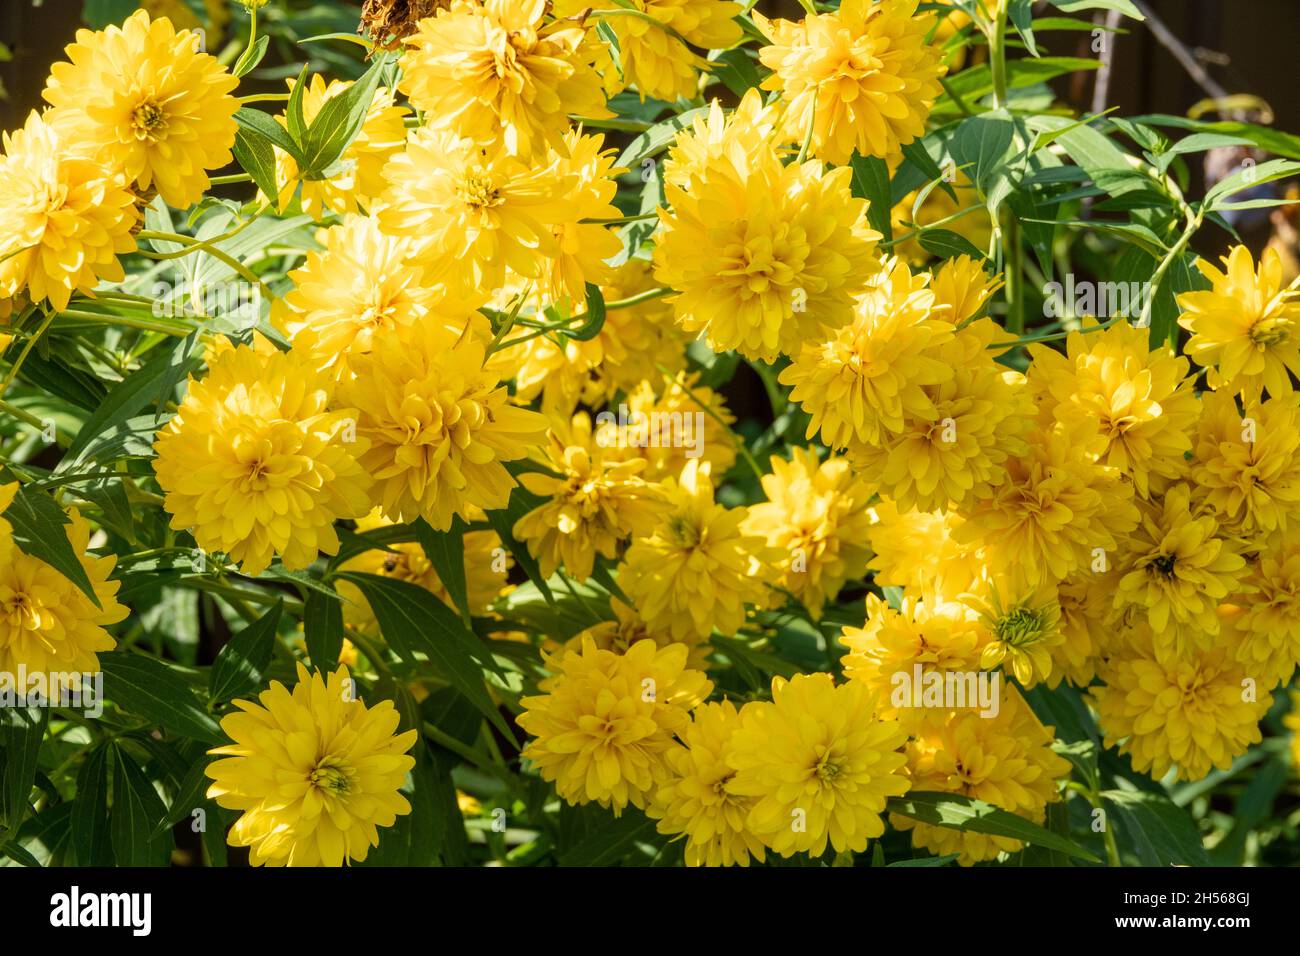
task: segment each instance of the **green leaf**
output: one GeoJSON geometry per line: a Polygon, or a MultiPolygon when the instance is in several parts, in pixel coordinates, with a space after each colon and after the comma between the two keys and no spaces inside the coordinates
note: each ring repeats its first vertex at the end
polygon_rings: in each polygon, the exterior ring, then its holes
{"type": "Polygon", "coordinates": [[[102,606],[93,586],[70,541],[65,526],[70,525],[70,519],[52,496],[42,491],[21,487],[3,516],[13,525],[12,537],[15,544],[25,553],[45,562],[77,586],[98,609],[102,606]]]}
{"type": "Polygon", "coordinates": [[[601,867],[615,865],[625,859],[638,843],[653,839],[657,825],[640,811],[628,806],[619,817],[604,823],[570,849],[562,853],[559,859],[559,865],[565,867],[601,867]]]}
{"type": "Polygon", "coordinates": [[[519,519],[543,503],[542,499],[519,486],[513,489],[506,509],[486,512],[487,520],[520,567],[549,604],[555,604],[554,596],[546,580],[541,573],[539,563],[526,546],[513,537],[513,527],[519,519]]]}
{"type": "Polygon", "coordinates": [[[249,73],[258,66],[266,54],[270,40],[269,35],[263,34],[257,38],[251,46],[245,49],[233,66],[231,72],[236,78],[241,78],[249,73]]]}
{"type": "Polygon", "coordinates": [[[1064,12],[1069,13],[1092,9],[1116,10],[1133,19],[1141,21],[1146,19],[1131,0],[1049,0],[1053,5],[1064,12]]]}
{"type": "Polygon", "coordinates": [[[849,160],[852,171],[852,195],[869,200],[868,217],[872,227],[882,234],[885,242],[892,242],[891,197],[889,170],[884,160],[878,157],[863,157],[855,151],[849,160]]]}
{"type": "Polygon", "coordinates": [[[356,584],[368,601],[389,646],[404,660],[416,660],[416,653],[422,653],[434,664],[440,675],[475,705],[506,738],[513,741],[515,737],[488,693],[483,677],[484,670],[499,672],[499,668],[479,639],[467,630],[454,612],[427,590],[407,582],[365,573],[343,572],[339,576],[356,584]]]}
{"type": "Polygon", "coordinates": [[[104,675],[104,695],[128,711],[156,721],[162,729],[183,736],[211,743],[222,743],[225,738],[216,721],[201,705],[185,680],[173,669],[155,658],[124,651],[101,653],[99,659],[104,675]]]}
{"type": "Polygon", "coordinates": [[[267,113],[247,107],[242,107],[235,113],[234,118],[239,127],[255,136],[259,136],[283,150],[297,161],[301,158],[302,150],[285,128],[267,113]]]}
{"type": "Polygon", "coordinates": [[[276,162],[273,148],[268,140],[241,127],[236,132],[233,154],[239,164],[266,197],[272,202],[277,202],[280,191],[276,170],[276,162]]]}
{"type": "Polygon", "coordinates": [[[762,78],[756,65],[756,60],[744,46],[718,52],[710,58],[709,73],[720,80],[731,92],[742,97],[749,89],[757,87],[761,84],[762,78]]]}
{"type": "Polygon", "coordinates": [[[29,810],[29,799],[37,769],[38,757],[49,713],[47,707],[0,706],[0,832],[10,833],[19,830],[29,810]]]}
{"type": "Polygon", "coordinates": [[[1149,792],[1109,790],[1100,795],[1114,807],[1119,824],[1116,833],[1121,846],[1131,849],[1144,866],[1166,867],[1173,865],[1207,866],[1210,862],[1200,839],[1196,825],[1187,811],[1178,807],[1165,796],[1149,792]]]}
{"type": "Polygon", "coordinates": [[[325,101],[315,118],[302,136],[303,157],[298,167],[305,178],[316,178],[337,161],[360,132],[379,85],[382,71],[388,60],[381,55],[375,59],[367,71],[343,92],[325,101]]]}
{"type": "Polygon", "coordinates": [[[1163,126],[1243,138],[1264,150],[1282,157],[1300,160],[1300,137],[1274,128],[1236,121],[1212,121],[1194,120],[1184,117],[1165,114],[1149,114],[1131,118],[1133,121],[1155,126],[1163,126]]]}
{"type": "Polygon", "coordinates": [[[283,600],[279,600],[259,619],[241,631],[222,647],[215,660],[210,675],[210,696],[213,702],[222,702],[238,697],[242,697],[262,684],[263,674],[273,655],[279,623],[282,615],[283,600]]]}
{"type": "Polygon", "coordinates": [[[310,591],[306,598],[303,621],[307,651],[313,667],[325,673],[333,672],[337,667],[344,640],[344,628],[341,602],[316,591],[310,591]]]}
{"type": "Polygon", "coordinates": [[[932,825],[1014,839],[1058,850],[1068,855],[1098,864],[1099,859],[1073,842],[1019,816],[980,800],[948,793],[916,791],[901,797],[890,798],[887,807],[889,811],[932,825]]]}
{"type": "Polygon", "coordinates": [[[114,862],[110,830],[108,799],[109,789],[108,761],[110,746],[100,746],[93,749],[85,760],[77,775],[76,792],[72,814],[72,839],[77,866],[111,866],[114,862]]]}
{"type": "Polygon", "coordinates": [[[446,590],[467,628],[472,627],[465,564],[464,536],[466,528],[465,522],[458,516],[453,519],[451,528],[444,532],[436,532],[422,517],[414,523],[417,539],[443,586],[446,590]]]}
{"type": "Polygon", "coordinates": [[[986,258],[985,253],[960,234],[941,228],[929,228],[921,231],[917,236],[920,245],[931,254],[944,259],[966,255],[979,262],[986,258]]]}
{"type": "Polygon", "coordinates": [[[1274,159],[1259,164],[1246,166],[1215,184],[1207,193],[1204,202],[1205,208],[1213,210],[1223,208],[1223,200],[1231,195],[1300,173],[1300,162],[1286,159],[1274,159]]]}
{"type": "Polygon", "coordinates": [[[690,126],[696,116],[707,115],[709,107],[699,107],[668,118],[654,125],[634,138],[623,151],[614,165],[635,171],[641,170],[643,161],[657,154],[674,141],[679,131],[690,126]]]}
{"type": "Polygon", "coordinates": [[[942,867],[958,859],[959,854],[948,854],[940,856],[918,858],[898,861],[886,864],[887,868],[893,867],[902,868],[933,867],[942,867]]]}
{"type": "Polygon", "coordinates": [[[165,806],[151,783],[134,759],[121,746],[115,745],[111,748],[115,756],[112,812],[110,816],[110,834],[116,865],[129,867],[166,865],[171,842],[170,838],[155,837],[157,825],[167,812],[165,806]]]}
{"type": "Polygon", "coordinates": [[[1035,57],[1039,55],[1037,50],[1033,28],[1033,0],[1008,0],[1008,12],[1010,21],[1025,44],[1030,55],[1035,57]]]}

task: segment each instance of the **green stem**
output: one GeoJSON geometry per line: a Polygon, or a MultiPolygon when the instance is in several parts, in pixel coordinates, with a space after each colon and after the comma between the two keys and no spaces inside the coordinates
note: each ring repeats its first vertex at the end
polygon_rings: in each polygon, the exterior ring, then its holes
{"type": "Polygon", "coordinates": [[[605,307],[606,311],[628,308],[654,299],[676,294],[676,290],[668,288],[655,288],[621,299],[606,302],[605,307]]]}
{"type": "Polygon", "coordinates": [[[993,101],[995,109],[1005,108],[1007,101],[1007,83],[1005,39],[1008,13],[1008,0],[997,0],[995,17],[987,36],[989,48],[990,67],[993,87],[993,101]]]}
{"type": "Polygon", "coordinates": [[[9,387],[16,378],[22,366],[36,343],[46,331],[53,321],[55,313],[51,311],[46,313],[45,318],[34,334],[29,337],[21,352],[15,361],[6,378],[0,386],[0,398],[6,393],[9,387]]]}
{"type": "MultiPolygon", "coordinates": [[[[1179,239],[1162,260],[1152,277],[1150,293],[1140,315],[1138,326],[1149,328],[1154,304],[1165,275],[1174,261],[1180,257],[1203,222],[1204,212],[1199,212],[1190,216],[1187,225],[1179,239]]],[[[1169,332],[1169,346],[1176,349],[1178,323],[1174,323],[1169,332]]]]}

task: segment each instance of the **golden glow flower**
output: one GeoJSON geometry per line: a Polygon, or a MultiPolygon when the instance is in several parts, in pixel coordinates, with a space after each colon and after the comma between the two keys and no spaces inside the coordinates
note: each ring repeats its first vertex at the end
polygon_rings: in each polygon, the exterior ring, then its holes
{"type": "Polygon", "coordinates": [[[561,20],[546,21],[546,0],[485,0],[481,3],[455,0],[450,6],[421,21],[416,32],[404,40],[408,47],[401,61],[403,77],[398,86],[436,129],[447,129],[485,145],[500,140],[508,152],[526,160],[549,143],[557,147],[569,125],[568,114],[597,118],[609,117],[602,84],[592,65],[596,52],[587,44],[583,27],[561,20]]]}
{"type": "Polygon", "coordinates": [[[235,346],[227,337],[218,338],[207,354],[208,374],[201,380],[190,379],[187,395],[176,414],[157,435],[154,467],[174,530],[190,530],[203,551],[227,553],[249,577],[262,573],[278,554],[287,570],[303,570],[322,552],[335,554],[340,544],[333,526],[336,519],[359,517],[369,510],[365,495],[371,479],[359,463],[368,441],[354,434],[355,411],[331,406],[333,383],[303,355],[279,352],[271,342],[254,331],[253,344],[235,346]]]}
{"type": "Polygon", "coordinates": [[[650,535],[637,539],[626,552],[619,576],[620,588],[636,604],[648,627],[668,631],[678,640],[708,637],[714,628],[732,635],[744,623],[746,603],[766,603],[771,554],[763,539],[743,531],[747,510],[742,507],[728,509],[715,501],[708,470],[694,460],[684,468],[678,481],[666,480],[662,485],[671,505],[650,535]]]}
{"type": "Polygon", "coordinates": [[[1186,292],[1177,297],[1182,313],[1178,323],[1192,334],[1185,351],[1197,364],[1210,368],[1206,380],[1211,388],[1232,392],[1263,386],[1274,398],[1291,391],[1288,373],[1300,374],[1300,293],[1283,284],[1282,263],[1275,249],[1265,250],[1257,270],[1249,249],[1239,244],[1223,259],[1224,272],[1202,259],[1196,265],[1213,286],[1209,291],[1186,292]]]}
{"type": "MultiPolygon", "coordinates": [[[[67,538],[95,593],[99,606],[58,570],[37,557],[26,554],[8,538],[9,527],[0,528],[0,622],[0,672],[16,682],[20,666],[30,674],[41,673],[58,682],[56,675],[67,675],[70,687],[80,683],[79,674],[99,672],[97,653],[113,649],[116,642],[104,627],[126,619],[129,609],[115,599],[121,582],[109,579],[117,560],[115,556],[99,557],[89,553],[90,525],[74,507],[68,513],[67,538]]],[[[0,504],[7,508],[17,488],[16,482],[6,490],[0,487],[0,504]]]]}
{"type": "MultiPolygon", "coordinates": [[[[906,746],[907,762],[914,790],[955,794],[980,800],[1039,824],[1044,822],[1047,804],[1060,800],[1059,782],[1070,775],[1070,763],[1052,751],[1053,729],[1044,727],[1014,687],[1005,685],[996,716],[991,718],[967,711],[953,711],[937,723],[920,731],[906,746]]],[[[900,830],[911,831],[913,845],[937,855],[957,854],[959,864],[965,867],[1022,849],[1022,842],[1010,838],[929,825],[898,814],[891,814],[890,823],[900,830]]]]}
{"type": "Polygon", "coordinates": [[[913,276],[906,263],[891,259],[869,292],[860,299],[852,321],[832,334],[830,339],[808,341],[778,378],[781,383],[794,386],[789,397],[811,415],[807,438],[820,434],[821,440],[834,449],[846,448],[854,440],[868,444],[878,444],[886,432],[903,432],[906,417],[933,420],[937,411],[922,386],[939,384],[953,377],[953,370],[933,355],[932,347],[953,336],[953,324],[936,312],[936,301],[925,276],[913,276]]]}
{"type": "MultiPolygon", "coordinates": [[[[1251,675],[1270,686],[1289,681],[1296,667],[1300,665],[1300,539],[1276,531],[1264,544],[1248,569],[1246,583],[1249,593],[1242,598],[1233,616],[1237,655],[1251,675]]],[[[1224,618],[1224,608],[1220,607],[1220,619],[1224,618]]]]}
{"type": "Polygon", "coordinates": [[[1265,537],[1274,530],[1286,531],[1300,516],[1300,396],[1290,392],[1262,401],[1255,397],[1244,402],[1244,414],[1238,411],[1237,401],[1230,393],[1219,392],[1202,395],[1203,412],[1197,437],[1191,476],[1195,484],[1194,496],[1208,505],[1226,531],[1249,539],[1265,537]]]}
{"type": "Polygon", "coordinates": [[[1048,648],[1054,661],[1052,671],[1046,682],[1049,687],[1057,687],[1063,678],[1075,687],[1086,688],[1093,680],[1105,648],[1108,644],[1110,609],[1110,592],[1105,578],[1090,581],[1090,572],[1084,571],[1061,583],[1057,590],[1057,599],[1060,610],[1060,629],[1064,639],[1048,648]]]}
{"type": "Polygon", "coordinates": [[[496,146],[480,147],[471,140],[434,127],[423,127],[412,136],[405,151],[395,156],[383,170],[390,186],[377,213],[385,234],[412,239],[412,257],[431,280],[443,281],[461,298],[469,299],[483,290],[494,290],[504,285],[507,269],[522,277],[536,280],[548,260],[559,253],[552,226],[576,218],[572,196],[577,177],[561,174],[559,156],[553,153],[548,161],[528,164],[496,146]]]}
{"type": "Polygon", "coordinates": [[[370,352],[376,333],[420,322],[451,324],[462,330],[471,315],[470,310],[443,303],[443,289],[426,283],[422,269],[407,262],[411,246],[408,240],[384,235],[376,218],[352,215],[322,234],[323,250],[308,252],[303,266],[288,273],[296,288],[272,303],[271,320],[289,340],[295,352],[309,356],[317,368],[330,371],[336,378],[350,377],[350,356],[370,352]]]}
{"type": "Polygon", "coordinates": [[[740,722],[738,712],[729,700],[718,703],[705,703],[693,712],[691,724],[680,734],[683,745],[667,752],[665,757],[672,774],[658,790],[647,808],[647,815],[658,820],[658,832],[686,839],[684,857],[687,866],[748,866],[751,857],[763,863],[766,851],[762,842],[748,829],[747,820],[755,799],[730,793],[730,786],[737,773],[728,763],[731,740],[740,722]]]}
{"type": "Polygon", "coordinates": [[[227,835],[231,845],[249,847],[251,865],[294,866],[337,866],[365,860],[371,847],[379,845],[379,828],[393,826],[397,816],[408,814],[412,808],[399,791],[416,760],[407,754],[418,738],[414,729],[398,734],[399,716],[391,701],[384,700],[369,708],[358,698],[346,668],[341,667],[327,679],[297,663],[298,682],[291,692],[277,680],[259,695],[258,702],[235,700],[238,710],[221,719],[221,727],[233,742],[208,752],[219,757],[204,770],[212,782],[206,794],[224,808],[243,811],[227,835]]]}
{"type": "Polygon", "coordinates": [[[522,753],[556,789],[560,796],[571,804],[598,803],[619,814],[629,804],[641,808],[670,773],[665,754],[677,745],[674,738],[689,726],[690,710],[705,699],[713,685],[702,672],[687,668],[687,646],[676,644],[661,648],[649,640],[640,641],[623,654],[601,649],[587,639],[580,650],[565,651],[547,661],[554,675],[538,684],[541,695],[523,698],[518,724],[533,738],[522,753]]]}
{"type": "Polygon", "coordinates": [[[1034,587],[1018,589],[1009,581],[990,578],[962,597],[963,602],[977,611],[992,637],[981,651],[980,668],[985,670],[1001,667],[1027,689],[1050,676],[1053,669],[1052,648],[1065,640],[1060,625],[1061,613],[1054,586],[1041,584],[1034,587]]]}
{"type": "Polygon", "coordinates": [[[485,345],[466,328],[458,335],[438,322],[421,321],[384,331],[373,340],[371,352],[350,358],[355,377],[339,387],[344,400],[357,408],[356,436],[366,444],[356,454],[366,473],[375,479],[372,500],[389,519],[406,522],[422,517],[436,530],[448,530],[455,514],[470,521],[471,508],[498,509],[505,507],[516,483],[503,463],[522,458],[544,441],[546,422],[540,414],[510,405],[507,390],[494,374],[484,369],[485,345]]]}
{"type": "Polygon", "coordinates": [[[699,71],[708,68],[708,63],[680,39],[703,49],[726,49],[736,44],[742,37],[741,29],[734,19],[742,10],[740,4],[726,0],[639,0],[635,8],[646,17],[618,15],[621,6],[613,0],[557,0],[555,12],[558,17],[571,17],[594,8],[593,20],[607,25],[615,37],[619,57],[618,68],[626,85],[635,86],[643,99],[648,96],[671,102],[696,97],[699,71]],[[600,11],[615,11],[602,18],[600,11]],[[654,23],[651,19],[670,29],[671,33],[654,23]]]}
{"type": "Polygon", "coordinates": [[[736,460],[736,441],[729,427],[736,419],[725,406],[722,394],[698,383],[700,373],[680,371],[670,383],[657,373],[632,387],[623,398],[627,413],[627,425],[620,424],[621,411],[607,411],[608,418],[598,415],[597,441],[627,457],[643,458],[648,463],[644,478],[654,481],[677,477],[693,459],[709,467],[711,475],[724,476],[736,460]]]}
{"type": "Polygon", "coordinates": [[[871,509],[873,522],[867,534],[873,554],[869,567],[874,573],[874,582],[881,587],[902,587],[920,593],[928,591],[952,596],[965,592],[984,570],[977,551],[956,540],[955,530],[963,521],[955,512],[936,512],[902,511],[889,497],[883,497],[871,509]]]}
{"type": "Polygon", "coordinates": [[[860,852],[885,829],[881,816],[888,798],[907,792],[910,783],[902,769],[907,759],[900,751],[907,736],[897,722],[878,718],[876,696],[860,681],[836,686],[828,673],[812,673],[772,679],[772,702],[758,701],[747,704],[740,713],[740,726],[733,731],[727,762],[736,773],[727,786],[728,793],[754,799],[747,827],[782,858],[803,851],[819,857],[829,845],[837,852],[860,852]]]}
{"type": "Polygon", "coordinates": [[[1185,453],[1190,452],[1192,436],[1200,412],[1186,360],[1163,346],[1152,351],[1148,346],[1149,330],[1121,321],[1100,332],[1071,332],[1066,340],[1066,355],[1044,345],[1031,346],[1030,384],[1039,395],[1040,408],[1062,421],[1076,422],[1097,432],[1093,442],[1099,462],[1131,476],[1140,496],[1162,491],[1186,473],[1185,453]]]}
{"type": "Polygon", "coordinates": [[[668,630],[655,630],[648,627],[637,609],[615,598],[609,600],[616,620],[605,620],[586,628],[564,643],[563,647],[568,650],[581,651],[584,641],[589,639],[599,648],[621,654],[640,641],[649,639],[662,648],[674,643],[681,643],[689,649],[687,667],[704,670],[709,666],[707,660],[710,650],[707,641],[696,637],[678,641],[668,630]]]}
{"type": "MultiPolygon", "coordinates": [[[[380,86],[375,92],[360,130],[336,161],[339,171],[326,179],[303,179],[297,164],[290,155],[276,147],[276,181],[279,187],[276,205],[283,212],[293,199],[301,182],[300,203],[303,211],[319,220],[329,213],[346,214],[370,208],[387,187],[382,170],[389,159],[405,147],[407,136],[405,120],[409,113],[408,108],[395,104],[392,90],[380,86]]],[[[315,121],[326,102],[345,93],[353,82],[334,79],[327,82],[321,74],[314,74],[304,88],[301,100],[303,119],[308,126],[315,121]]],[[[279,122],[287,127],[289,121],[281,115],[279,122]]],[[[291,79],[287,82],[292,91],[295,81],[291,79]]]]}
{"type": "Polygon", "coordinates": [[[518,480],[528,491],[547,500],[523,516],[514,525],[513,533],[537,557],[543,577],[550,577],[561,564],[575,580],[586,580],[592,573],[597,555],[610,559],[617,558],[621,543],[636,535],[650,535],[666,505],[659,488],[640,477],[645,468],[644,460],[608,461],[603,450],[593,439],[589,419],[581,413],[570,424],[553,426],[549,439],[548,466],[558,477],[540,471],[521,474],[518,480]]]}
{"type": "Polygon", "coordinates": [[[784,132],[789,141],[800,142],[812,127],[811,154],[836,165],[847,163],[854,150],[864,156],[893,157],[906,145],[923,135],[929,110],[942,91],[938,80],[945,71],[940,50],[926,41],[934,21],[928,14],[917,14],[918,0],[844,0],[837,11],[825,14],[810,14],[798,23],[768,19],[756,13],[753,20],[771,43],[759,51],[760,61],[774,73],[763,82],[763,89],[779,90],[788,104],[784,132]]]}
{"type": "Polygon", "coordinates": [[[870,552],[865,543],[870,517],[867,505],[873,490],[854,475],[847,460],[833,457],[821,463],[813,450],[794,448],[790,461],[773,455],[771,461],[772,472],[760,480],[768,501],[751,506],[743,529],[749,533],[763,536],[778,558],[776,583],[802,603],[814,620],[819,620],[826,601],[833,600],[846,581],[863,577],[870,552]]]}
{"type": "Polygon", "coordinates": [[[1121,754],[1129,754],[1135,769],[1158,779],[1175,767],[1178,779],[1192,781],[1205,777],[1214,768],[1227,771],[1233,760],[1262,739],[1258,724],[1271,705],[1271,696],[1265,692],[1257,699],[1247,692],[1247,672],[1224,646],[1190,647],[1177,651],[1153,639],[1149,628],[1142,623],[1115,642],[1120,652],[1108,660],[1103,671],[1105,686],[1094,686],[1090,691],[1107,747],[1118,746],[1121,754]]]}
{"type": "Polygon", "coordinates": [[[984,263],[967,255],[962,255],[945,260],[934,272],[930,287],[935,297],[936,310],[944,310],[945,319],[960,327],[981,313],[991,296],[1004,285],[1002,278],[986,271],[984,263]]]}
{"type": "Polygon", "coordinates": [[[924,387],[923,392],[934,412],[929,415],[905,415],[901,432],[883,432],[878,443],[850,442],[849,449],[855,466],[905,510],[951,510],[978,496],[986,496],[1007,476],[1003,462],[1028,450],[1024,438],[1033,426],[1033,408],[1023,375],[996,363],[987,345],[1003,333],[990,319],[979,319],[927,352],[927,357],[953,370],[946,380],[924,387]]]}
{"type": "Polygon", "coordinates": [[[50,121],[66,129],[69,140],[93,151],[98,159],[121,173],[143,191],[155,188],[165,203],[181,209],[198,202],[210,184],[207,171],[229,165],[236,132],[234,116],[239,104],[231,94],[239,81],[212,56],[200,50],[196,33],[176,30],[167,18],[151,20],[145,11],[136,11],[123,24],[100,31],[80,30],[66,50],[69,62],[54,63],[42,97],[56,109],[50,121]]]}
{"type": "Polygon", "coordinates": [[[4,156],[0,158],[0,245],[0,297],[11,298],[23,293],[33,302],[49,301],[56,309],[65,309],[74,292],[89,292],[102,279],[121,281],[125,275],[117,257],[137,248],[131,230],[137,220],[133,198],[112,171],[78,150],[40,114],[31,112],[23,128],[3,135],[4,156]]]}
{"type": "Polygon", "coordinates": [[[1218,632],[1217,605],[1237,589],[1245,573],[1245,563],[1233,541],[1223,535],[1213,514],[1195,514],[1191,509],[1191,490],[1186,484],[1171,486],[1159,502],[1141,504],[1142,521],[1125,542],[1124,550],[1116,564],[1122,575],[1115,590],[1114,607],[1119,611],[1129,606],[1145,614],[1158,641],[1164,637],[1171,624],[1197,644],[1218,632]]]}
{"type": "Polygon", "coordinates": [[[772,150],[762,150],[738,163],[736,155],[720,155],[684,188],[669,180],[664,189],[670,208],[661,208],[655,251],[656,278],[680,293],[672,299],[678,322],[689,332],[701,332],[713,351],[736,350],[745,356],[771,362],[780,354],[794,354],[805,340],[819,338],[851,321],[854,297],[878,266],[873,252],[880,236],[866,224],[867,201],[851,196],[848,167],[825,172],[820,162],[781,164],[772,150]]]}

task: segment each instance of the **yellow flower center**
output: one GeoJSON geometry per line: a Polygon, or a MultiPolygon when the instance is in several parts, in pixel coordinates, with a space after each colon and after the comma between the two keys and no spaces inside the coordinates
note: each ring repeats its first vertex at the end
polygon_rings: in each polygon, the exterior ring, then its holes
{"type": "Polygon", "coordinates": [[[347,769],[338,764],[333,758],[324,758],[311,773],[309,778],[312,785],[323,791],[337,795],[347,794],[351,788],[350,776],[347,769]]]}
{"type": "Polygon", "coordinates": [[[995,633],[998,640],[1015,647],[1023,646],[1037,642],[1043,637],[1043,626],[1042,615],[1034,609],[1025,607],[1017,607],[1000,617],[995,624],[995,633]]]}
{"type": "Polygon", "coordinates": [[[1173,555],[1160,555],[1151,561],[1150,566],[1154,568],[1160,573],[1166,576],[1173,576],[1177,556],[1173,555]]]}
{"type": "Polygon", "coordinates": [[[701,538],[700,530],[688,515],[676,514],[669,518],[667,525],[667,529],[669,536],[674,543],[680,547],[691,548],[698,546],[701,538]]]}
{"type": "Polygon", "coordinates": [[[35,629],[39,622],[39,612],[34,603],[26,592],[11,590],[0,601],[0,606],[3,610],[3,618],[13,629],[35,629]]]}
{"type": "Polygon", "coordinates": [[[1267,317],[1257,322],[1250,329],[1249,336],[1253,344],[1260,349],[1266,349],[1281,344],[1289,338],[1289,331],[1285,319],[1267,317]]]}
{"type": "Polygon", "coordinates": [[[459,184],[457,191],[460,199],[465,205],[475,209],[490,208],[501,204],[502,200],[499,190],[489,177],[476,172],[471,172],[466,174],[459,184]]]}
{"type": "Polygon", "coordinates": [[[167,125],[166,115],[162,108],[152,100],[146,100],[135,108],[132,115],[132,122],[135,132],[136,138],[142,140],[151,140],[156,138],[156,134],[164,130],[167,125]]]}

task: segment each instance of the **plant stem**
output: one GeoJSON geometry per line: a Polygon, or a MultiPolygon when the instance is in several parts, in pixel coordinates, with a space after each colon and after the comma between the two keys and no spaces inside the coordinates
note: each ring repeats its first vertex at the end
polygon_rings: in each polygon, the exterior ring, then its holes
{"type": "Polygon", "coordinates": [[[996,0],[996,14],[987,35],[989,50],[990,68],[993,87],[993,100],[995,109],[1005,108],[1007,101],[1007,84],[1005,39],[1009,0],[996,0]]]}
{"type": "MultiPolygon", "coordinates": [[[[1138,324],[1141,327],[1149,328],[1154,304],[1165,275],[1175,259],[1179,258],[1202,223],[1204,215],[1203,211],[1190,216],[1187,225],[1179,239],[1162,260],[1151,280],[1151,291],[1143,307],[1138,324]]],[[[1172,347],[1176,346],[1177,323],[1174,323],[1169,332],[1169,342],[1172,347]]]]}

